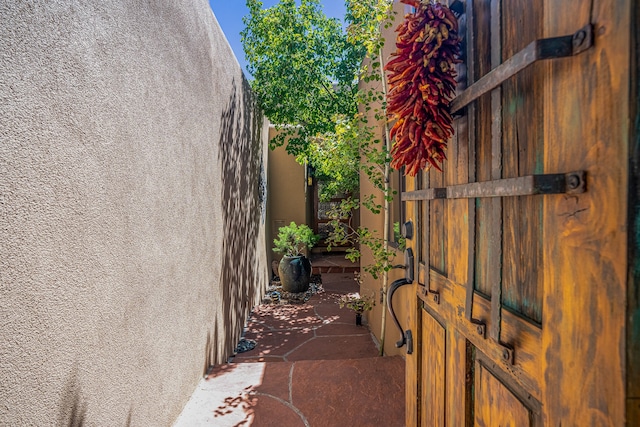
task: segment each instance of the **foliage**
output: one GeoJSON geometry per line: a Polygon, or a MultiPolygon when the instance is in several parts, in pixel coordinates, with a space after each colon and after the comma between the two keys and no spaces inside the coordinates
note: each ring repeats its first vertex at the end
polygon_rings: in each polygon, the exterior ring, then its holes
{"type": "Polygon", "coordinates": [[[323,182],[321,200],[326,200],[338,194],[358,194],[361,171],[382,195],[382,200],[372,194],[345,200],[331,212],[333,229],[327,241],[329,249],[334,245],[349,244],[347,258],[355,260],[361,257],[359,248],[364,245],[371,249],[375,262],[362,268],[376,278],[390,267],[395,251],[389,250],[381,235],[367,228],[354,228],[350,222],[345,228],[340,220],[350,218],[353,211],[361,206],[376,214],[383,212],[383,204],[393,199],[395,192],[388,189],[388,166],[390,159],[385,140],[380,140],[380,125],[368,123],[367,117],[373,115],[376,121],[386,120],[384,92],[368,84],[367,89],[358,91],[358,82],[381,82],[381,66],[378,55],[384,42],[380,34],[381,25],[390,25],[392,0],[346,0],[348,29],[345,33],[337,20],[327,18],[321,11],[318,0],[301,0],[298,8],[293,0],[281,0],[276,6],[263,10],[260,0],[246,0],[250,14],[243,19],[246,27],[242,34],[244,50],[254,79],[252,85],[266,114],[272,122],[284,129],[272,145],[282,145],[288,136],[287,152],[297,156],[299,162],[309,161],[317,179],[323,182]]]}
{"type": "Polygon", "coordinates": [[[351,220],[351,212],[361,206],[378,215],[384,210],[383,201],[391,202],[396,192],[388,187],[387,166],[391,159],[385,143],[379,139],[380,129],[368,123],[367,117],[372,116],[377,122],[386,120],[385,97],[381,85],[376,88],[374,82],[381,81],[381,64],[378,57],[384,42],[380,32],[382,26],[389,28],[393,17],[391,9],[393,0],[346,0],[348,13],[346,19],[349,24],[347,31],[349,41],[367,47],[367,58],[361,69],[360,80],[369,85],[358,93],[358,103],[362,106],[361,113],[354,116],[349,123],[350,129],[357,129],[342,143],[356,145],[361,156],[359,167],[373,186],[382,193],[382,200],[372,194],[364,195],[361,199],[351,198],[344,200],[330,212],[332,231],[326,241],[330,250],[332,246],[348,246],[346,257],[354,262],[362,256],[359,247],[368,247],[372,254],[373,261],[362,268],[376,280],[383,272],[389,271],[396,251],[389,248],[383,238],[376,232],[365,227],[353,227],[351,220]],[[343,220],[348,220],[345,228],[343,220]]]}
{"type": "Polygon", "coordinates": [[[389,248],[384,244],[384,240],[373,231],[366,227],[353,227],[351,223],[351,212],[356,209],[361,205],[368,205],[371,210],[375,212],[381,209],[375,202],[375,198],[371,195],[363,200],[350,197],[342,200],[340,204],[332,209],[328,215],[333,219],[328,223],[332,226],[332,231],[325,241],[330,249],[334,246],[339,246],[348,245],[345,257],[355,263],[362,256],[361,252],[358,248],[358,244],[366,246],[371,250],[373,258],[373,262],[363,266],[363,270],[368,273],[376,280],[382,272],[391,270],[391,262],[395,255],[395,251],[389,248]],[[347,220],[346,225],[344,220],[347,220]]]}
{"type": "Polygon", "coordinates": [[[335,117],[335,129],[322,135],[318,135],[312,139],[309,145],[308,160],[314,167],[314,176],[323,183],[319,194],[320,200],[325,201],[339,194],[350,194],[355,193],[359,190],[360,145],[357,141],[361,136],[360,132],[352,117],[343,115],[335,117]]]}
{"type": "Polygon", "coordinates": [[[278,253],[291,257],[301,255],[304,248],[311,249],[318,241],[320,236],[316,235],[306,224],[297,225],[295,222],[291,222],[289,226],[280,227],[279,230],[278,237],[274,241],[274,246],[273,250],[278,253]]]}
{"type": "Polygon", "coordinates": [[[362,44],[367,50],[368,55],[377,55],[384,44],[384,40],[380,34],[381,25],[388,29],[391,25],[392,9],[393,0],[345,0],[347,11],[346,21],[350,23],[347,29],[347,33],[348,41],[354,44],[362,44]]]}
{"type": "Polygon", "coordinates": [[[399,222],[395,222],[393,226],[394,236],[394,241],[398,243],[398,249],[404,252],[406,248],[406,238],[402,235],[399,222]]]}
{"type": "MultiPolygon", "coordinates": [[[[375,128],[367,125],[366,121],[360,113],[350,117],[342,116],[336,118],[335,130],[313,138],[309,146],[308,159],[314,168],[314,176],[323,183],[320,195],[320,199],[324,201],[341,194],[354,194],[358,192],[360,180],[360,171],[364,172],[372,184],[382,191],[384,187],[384,169],[380,166],[391,159],[384,148],[378,148],[380,140],[375,137],[375,128]]],[[[381,206],[376,205],[378,211],[381,206]]],[[[364,207],[370,208],[369,204],[364,207]]]]}
{"type": "Polygon", "coordinates": [[[299,8],[294,0],[281,0],[277,5],[263,10],[260,0],[245,0],[250,13],[242,19],[246,28],[241,32],[243,47],[248,63],[248,70],[253,76],[252,87],[258,96],[261,107],[271,122],[284,129],[272,144],[283,145],[286,138],[290,137],[286,150],[293,155],[306,154],[310,138],[335,130],[335,117],[342,115],[353,116],[357,111],[357,75],[360,63],[365,53],[363,46],[349,43],[339,21],[325,16],[320,7],[319,0],[301,0],[299,8]]]}
{"type": "Polygon", "coordinates": [[[371,310],[375,305],[375,300],[373,295],[369,296],[362,296],[358,293],[353,293],[351,294],[346,294],[341,296],[339,300],[339,307],[341,308],[346,307],[356,312],[361,314],[365,311],[371,310]]]}

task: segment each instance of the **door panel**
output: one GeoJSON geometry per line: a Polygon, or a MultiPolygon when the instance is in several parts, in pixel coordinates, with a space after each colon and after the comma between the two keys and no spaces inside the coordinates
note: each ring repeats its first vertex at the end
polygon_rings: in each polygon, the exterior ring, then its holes
{"type": "MultiPolygon", "coordinates": [[[[542,226],[543,198],[533,196],[504,198],[502,202],[503,236],[502,301],[503,305],[539,324],[542,320],[543,265],[542,260],[542,226]]],[[[543,122],[544,100],[542,95],[544,78],[543,64],[537,63],[502,84],[501,176],[507,178],[544,173],[544,157],[543,122]]],[[[501,21],[502,35],[501,41],[502,59],[510,58],[532,41],[542,38],[542,1],[520,0],[502,1],[501,21]]]]}
{"type": "MultiPolygon", "coordinates": [[[[541,413],[539,399],[541,395],[538,382],[540,353],[540,336],[539,329],[509,313],[504,314],[506,327],[503,333],[507,340],[517,343],[518,359],[515,365],[504,364],[495,346],[475,333],[473,326],[467,323],[455,324],[465,319],[448,310],[436,310],[432,300],[423,302],[420,310],[421,336],[419,343],[421,363],[420,402],[420,426],[462,426],[467,425],[490,426],[541,426],[541,413]]],[[[440,290],[442,299],[455,300],[464,298],[463,287],[457,286],[459,290],[437,273],[432,272],[431,282],[434,288],[440,290]]],[[[475,309],[481,316],[490,310],[490,302],[479,298],[475,309]]]]}
{"type": "Polygon", "coordinates": [[[469,425],[473,408],[472,407],[473,377],[472,373],[473,365],[473,347],[463,334],[455,328],[448,328],[447,333],[446,358],[446,426],[464,426],[469,425]]]}
{"type": "MultiPolygon", "coordinates": [[[[502,309],[502,339],[516,348],[513,365],[503,359],[503,348],[486,335],[478,334],[477,326],[465,318],[465,311],[466,286],[454,282],[431,269],[430,276],[430,285],[432,290],[438,292],[440,303],[436,303],[431,294],[426,293],[426,287],[421,287],[418,295],[424,307],[423,312],[433,313],[449,334],[458,334],[469,342],[468,345],[473,346],[511,376],[513,384],[523,389],[537,401],[541,398],[540,370],[541,350],[541,330],[535,325],[523,318],[507,310],[502,309]]],[[[486,321],[486,331],[491,327],[491,302],[477,294],[473,304],[474,317],[486,321]]],[[[454,382],[466,383],[471,368],[464,369],[457,367],[450,370],[459,374],[452,378],[447,377],[447,384],[454,382]]],[[[464,360],[447,357],[446,363],[456,363],[465,364],[464,360]]],[[[424,267],[420,267],[419,282],[424,282],[424,267]]],[[[427,343],[423,341],[418,344],[424,353],[426,350],[427,343]]],[[[431,363],[430,359],[422,358],[423,363],[431,363]]],[[[448,365],[445,370],[450,371],[448,365]]]]}
{"type": "Polygon", "coordinates": [[[421,421],[423,425],[429,425],[435,427],[445,427],[445,395],[446,391],[445,382],[445,354],[446,330],[432,316],[425,312],[422,317],[422,341],[424,350],[422,354],[423,362],[422,384],[421,421]]]}
{"type": "Polygon", "coordinates": [[[533,415],[529,409],[502,383],[490,372],[486,368],[482,363],[476,360],[475,367],[474,389],[475,393],[474,412],[474,422],[476,426],[483,427],[492,427],[496,426],[507,427],[523,427],[532,426],[533,415]]]}

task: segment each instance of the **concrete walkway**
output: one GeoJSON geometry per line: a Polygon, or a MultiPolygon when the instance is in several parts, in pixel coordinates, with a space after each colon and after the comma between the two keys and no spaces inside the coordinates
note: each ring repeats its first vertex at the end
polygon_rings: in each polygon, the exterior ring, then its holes
{"type": "Polygon", "coordinates": [[[355,314],[347,309],[340,309],[337,300],[341,294],[358,291],[352,273],[322,273],[324,292],[312,296],[307,303],[300,305],[262,305],[255,308],[248,323],[245,338],[255,340],[257,344],[254,349],[237,355],[231,363],[215,367],[206,378],[202,380],[174,427],[221,426],[274,426],[283,427],[404,426],[404,360],[400,357],[380,357],[367,326],[355,326],[355,314]]]}

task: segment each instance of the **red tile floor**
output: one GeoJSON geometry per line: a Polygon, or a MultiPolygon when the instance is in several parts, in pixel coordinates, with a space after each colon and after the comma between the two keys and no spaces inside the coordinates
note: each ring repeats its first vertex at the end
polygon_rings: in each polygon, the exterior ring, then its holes
{"type": "Polygon", "coordinates": [[[255,340],[257,344],[254,349],[235,356],[230,363],[213,368],[208,377],[202,381],[181,415],[174,427],[222,426],[333,427],[355,426],[397,427],[404,426],[404,360],[400,357],[380,357],[368,327],[355,325],[355,313],[345,308],[340,310],[337,300],[341,294],[358,291],[352,273],[322,273],[323,292],[314,295],[303,305],[260,305],[254,309],[247,325],[245,338],[255,340]]]}

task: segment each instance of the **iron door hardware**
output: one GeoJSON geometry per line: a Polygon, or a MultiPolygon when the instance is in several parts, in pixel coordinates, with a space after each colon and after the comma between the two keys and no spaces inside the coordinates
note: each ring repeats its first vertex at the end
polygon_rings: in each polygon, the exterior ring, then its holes
{"type": "Polygon", "coordinates": [[[409,220],[410,221],[405,222],[402,227],[402,234],[405,239],[412,240],[413,238],[413,222],[409,220]]]}
{"type": "Polygon", "coordinates": [[[581,53],[593,46],[593,32],[591,24],[585,26],[572,35],[536,40],[488,73],[451,101],[451,112],[455,113],[483,95],[498,87],[506,80],[540,60],[568,57],[581,53]]]}
{"type": "Polygon", "coordinates": [[[474,182],[440,188],[434,188],[401,193],[402,201],[408,201],[442,199],[461,199],[539,195],[556,194],[578,194],[586,192],[586,171],[577,171],[563,174],[541,174],[479,182],[474,182]]]}
{"type": "Polygon", "coordinates": [[[406,344],[407,346],[407,354],[412,354],[413,349],[412,334],[410,330],[404,331],[395,313],[393,306],[393,297],[398,288],[402,286],[412,284],[414,279],[414,258],[412,248],[405,249],[405,277],[394,281],[389,288],[387,302],[387,308],[400,332],[401,336],[400,340],[396,342],[396,347],[400,348],[406,344]]]}

